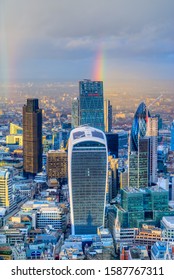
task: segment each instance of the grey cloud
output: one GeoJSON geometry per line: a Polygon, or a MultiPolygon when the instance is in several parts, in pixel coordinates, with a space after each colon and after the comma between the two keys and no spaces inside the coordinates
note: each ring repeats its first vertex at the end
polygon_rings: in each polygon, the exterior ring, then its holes
{"type": "Polygon", "coordinates": [[[174,0],[168,0],[91,0],[26,0],[0,0],[0,50],[3,57],[5,46],[7,54],[20,60],[25,59],[40,59],[79,60],[94,57],[100,46],[109,58],[119,58],[128,62],[128,58],[146,59],[150,59],[161,56],[173,59],[174,47],[174,38],[173,33],[174,19],[173,15],[174,7],[174,0]]]}

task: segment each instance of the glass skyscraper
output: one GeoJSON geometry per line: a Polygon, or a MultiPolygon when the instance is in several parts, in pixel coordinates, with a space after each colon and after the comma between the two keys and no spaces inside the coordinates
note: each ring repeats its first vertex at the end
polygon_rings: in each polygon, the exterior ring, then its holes
{"type": "Polygon", "coordinates": [[[149,137],[146,137],[148,116],[150,118],[150,114],[146,107],[145,103],[142,102],[138,107],[136,112],[134,116],[132,127],[129,139],[129,160],[128,179],[128,183],[129,187],[137,188],[147,187],[148,185],[150,173],[149,171],[150,165],[149,154],[150,156],[150,142],[149,137]]]}
{"type": "Polygon", "coordinates": [[[72,234],[97,234],[97,228],[104,225],[104,217],[105,201],[107,181],[107,172],[108,168],[107,153],[107,144],[105,135],[102,131],[88,126],[81,126],[71,131],[68,150],[68,176],[70,195],[71,220],[72,228],[72,234]]]}
{"type": "Polygon", "coordinates": [[[131,132],[130,139],[130,150],[133,151],[138,151],[138,137],[143,137],[146,135],[146,131],[147,121],[148,117],[150,117],[150,115],[149,111],[146,111],[146,106],[144,102],[142,102],[137,109],[137,110],[134,116],[131,132]]]}
{"type": "Polygon", "coordinates": [[[97,128],[103,131],[104,131],[104,110],[103,89],[103,82],[101,81],[93,81],[86,79],[84,80],[79,82],[79,119],[80,125],[89,125],[89,126],[97,128]]]}

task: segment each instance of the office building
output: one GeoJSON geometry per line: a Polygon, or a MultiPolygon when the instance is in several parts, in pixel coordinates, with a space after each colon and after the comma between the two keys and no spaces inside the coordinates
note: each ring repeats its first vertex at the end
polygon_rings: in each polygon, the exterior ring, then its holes
{"type": "Polygon", "coordinates": [[[111,155],[116,158],[118,158],[118,148],[119,148],[118,144],[119,146],[118,141],[118,134],[116,133],[106,133],[105,136],[106,134],[107,143],[108,151],[109,155],[111,155]]]}
{"type": "Polygon", "coordinates": [[[61,179],[67,178],[67,153],[63,150],[49,150],[47,154],[47,173],[48,179],[52,178],[61,179]]]}
{"type": "Polygon", "coordinates": [[[25,177],[29,177],[33,178],[37,173],[42,171],[42,111],[43,110],[39,109],[38,99],[27,99],[27,105],[23,105],[23,169],[25,177]]]}
{"type": "Polygon", "coordinates": [[[121,189],[121,205],[117,207],[119,221],[122,228],[126,228],[130,227],[131,228],[135,227],[140,228],[145,223],[149,225],[153,225],[160,228],[160,220],[165,216],[174,216],[174,211],[169,208],[168,204],[169,202],[168,191],[156,186],[147,188],[125,188],[121,189]]]}
{"type": "Polygon", "coordinates": [[[74,98],[72,102],[71,115],[71,125],[72,129],[73,129],[79,126],[79,100],[78,98],[74,98]]]}
{"type": "MultiPolygon", "coordinates": [[[[128,183],[129,187],[138,188],[143,188],[148,186],[150,179],[150,162],[149,158],[150,152],[150,141],[149,137],[146,136],[147,130],[147,121],[150,116],[149,110],[148,112],[145,103],[141,103],[138,108],[134,116],[131,132],[129,136],[129,143],[128,160],[129,164],[128,173],[128,183]]],[[[149,133],[151,132],[149,128],[149,133]]]]}
{"type": "Polygon", "coordinates": [[[133,151],[138,151],[138,138],[143,138],[146,134],[147,120],[150,115],[149,111],[147,111],[145,103],[142,102],[139,106],[134,116],[131,132],[130,137],[130,150],[133,151]]]}
{"type": "Polygon", "coordinates": [[[107,172],[108,168],[107,153],[107,148],[106,137],[102,131],[88,126],[81,126],[71,131],[68,150],[68,175],[70,198],[71,218],[72,230],[72,234],[97,234],[97,228],[104,225],[104,219],[105,201],[107,181],[107,172]]]}
{"type": "Polygon", "coordinates": [[[173,120],[171,127],[171,148],[170,146],[172,152],[173,150],[174,152],[174,122],[173,120]]]}
{"type": "Polygon", "coordinates": [[[9,210],[13,203],[12,202],[12,174],[6,169],[0,168],[0,208],[7,208],[5,209],[9,210]]]}
{"type": "Polygon", "coordinates": [[[11,123],[10,124],[10,135],[14,135],[18,134],[22,135],[23,131],[22,127],[21,127],[18,125],[11,123]]]}
{"type": "Polygon", "coordinates": [[[55,132],[57,131],[53,132],[52,139],[52,145],[54,150],[62,149],[63,148],[67,149],[67,145],[69,136],[69,131],[63,130],[59,130],[61,131],[55,132]]]}
{"type": "Polygon", "coordinates": [[[154,185],[157,181],[157,155],[158,137],[158,118],[156,117],[149,117],[147,122],[147,126],[146,135],[147,136],[150,138],[150,148],[149,165],[150,163],[149,170],[150,174],[149,175],[149,182],[151,186],[152,182],[154,185]]]}
{"type": "Polygon", "coordinates": [[[151,251],[151,259],[154,260],[174,260],[174,248],[173,244],[171,244],[167,242],[158,241],[152,246],[151,251]]]}
{"type": "Polygon", "coordinates": [[[66,227],[66,216],[63,209],[58,207],[48,207],[50,208],[43,207],[38,210],[36,214],[36,228],[43,229],[48,225],[50,225],[55,229],[59,230],[64,231],[66,227]]]}
{"type": "Polygon", "coordinates": [[[110,157],[109,155],[108,160],[110,175],[110,179],[111,183],[109,189],[109,196],[110,200],[108,201],[110,201],[116,197],[119,191],[119,184],[118,167],[118,159],[115,158],[111,156],[110,157]]]}
{"type": "Polygon", "coordinates": [[[138,151],[129,151],[128,156],[129,163],[128,174],[128,183],[129,187],[137,188],[141,188],[148,187],[149,177],[149,157],[150,145],[150,141],[149,137],[145,137],[143,138],[139,138],[138,141],[138,151]]]}
{"type": "Polygon", "coordinates": [[[110,102],[110,100],[106,99],[104,101],[104,131],[107,132],[111,132],[112,128],[112,106],[110,102]]]}
{"type": "Polygon", "coordinates": [[[93,81],[86,79],[84,80],[79,82],[79,124],[82,125],[88,125],[104,131],[104,110],[103,89],[103,82],[101,81],[93,81]]]}

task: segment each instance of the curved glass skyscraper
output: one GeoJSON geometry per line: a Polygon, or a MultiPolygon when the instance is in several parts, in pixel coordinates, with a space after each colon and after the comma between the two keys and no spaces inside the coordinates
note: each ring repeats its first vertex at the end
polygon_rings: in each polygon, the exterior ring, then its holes
{"type": "Polygon", "coordinates": [[[149,178],[149,163],[150,141],[149,137],[146,137],[146,134],[148,117],[150,117],[150,113],[147,110],[146,106],[144,102],[142,102],[138,107],[134,117],[131,131],[130,138],[129,156],[128,158],[129,162],[128,177],[128,183],[129,187],[138,188],[143,188],[148,186],[149,178]]]}
{"type": "Polygon", "coordinates": [[[142,102],[138,107],[138,108],[134,116],[131,132],[130,139],[130,150],[133,151],[138,151],[138,137],[142,138],[143,137],[146,135],[146,131],[147,117],[150,117],[150,115],[149,111],[146,111],[146,106],[144,102],[142,102]]]}
{"type": "Polygon", "coordinates": [[[71,131],[68,149],[68,176],[70,195],[71,218],[72,230],[72,234],[97,234],[97,227],[104,225],[104,216],[105,202],[107,179],[108,162],[107,161],[107,144],[105,134],[100,130],[87,126],[81,126],[71,131]]]}

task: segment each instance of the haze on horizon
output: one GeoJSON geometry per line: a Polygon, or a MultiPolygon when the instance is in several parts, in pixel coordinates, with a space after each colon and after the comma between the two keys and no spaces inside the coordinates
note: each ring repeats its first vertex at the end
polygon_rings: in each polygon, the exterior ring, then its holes
{"type": "Polygon", "coordinates": [[[95,79],[97,77],[101,78],[107,84],[119,81],[154,80],[173,80],[174,66],[174,37],[173,33],[174,19],[173,15],[174,7],[174,0],[141,0],[104,0],[86,1],[82,0],[64,1],[53,0],[49,1],[45,0],[0,0],[0,81],[8,82],[18,80],[27,79],[71,81],[87,78],[95,79]]]}

